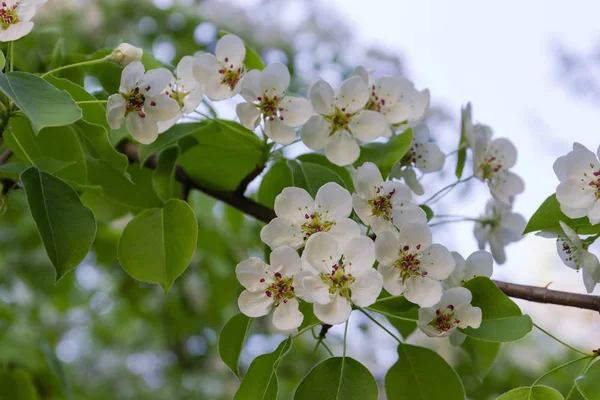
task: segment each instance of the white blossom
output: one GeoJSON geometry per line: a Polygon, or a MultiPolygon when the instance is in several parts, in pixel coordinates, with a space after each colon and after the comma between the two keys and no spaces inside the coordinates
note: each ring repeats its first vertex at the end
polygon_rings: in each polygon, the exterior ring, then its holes
{"type": "Polygon", "coordinates": [[[408,222],[426,223],[427,219],[424,211],[412,201],[412,194],[409,188],[400,182],[390,181],[384,181],[378,167],[373,163],[367,162],[357,169],[353,179],[356,192],[352,196],[354,210],[365,225],[370,226],[375,234],[379,234],[384,231],[394,231],[408,222]]]}
{"type": "Polygon", "coordinates": [[[227,99],[239,93],[240,89],[239,81],[243,78],[245,71],[243,62],[246,54],[246,49],[242,40],[238,37],[231,34],[227,34],[217,41],[214,55],[207,53],[203,53],[196,56],[193,66],[193,73],[196,80],[204,85],[207,97],[211,100],[215,101],[227,99]]]}
{"type": "Polygon", "coordinates": [[[259,317],[267,315],[274,309],[273,318],[273,324],[278,329],[286,331],[299,327],[303,319],[303,315],[299,310],[299,303],[296,296],[295,288],[298,284],[296,277],[302,268],[302,261],[295,250],[285,245],[274,250],[270,256],[270,265],[258,258],[250,258],[239,263],[236,268],[236,277],[245,288],[238,298],[238,305],[242,313],[250,317],[259,317]]]}
{"type": "Polygon", "coordinates": [[[319,189],[314,200],[306,190],[294,187],[287,187],[276,197],[274,207],[277,218],[272,220],[262,229],[260,234],[261,240],[273,249],[282,245],[286,245],[296,249],[304,245],[307,239],[312,235],[319,232],[328,232],[342,243],[354,236],[360,235],[360,229],[357,223],[348,217],[352,211],[352,198],[349,192],[336,183],[330,181],[319,189]]]}
{"type": "Polygon", "coordinates": [[[578,234],[571,228],[562,221],[558,221],[563,231],[558,237],[556,242],[558,254],[565,265],[582,273],[584,284],[588,293],[592,292],[597,283],[600,283],[600,263],[597,256],[591,253],[587,249],[587,245],[583,243],[578,234]]]}
{"type": "Polygon", "coordinates": [[[506,257],[504,247],[513,242],[520,240],[523,231],[526,225],[526,219],[521,215],[516,213],[512,213],[512,206],[496,199],[490,199],[486,205],[485,213],[475,224],[474,235],[481,250],[485,249],[487,243],[489,243],[492,256],[497,263],[501,264],[506,261],[506,257]]]}
{"type": "MultiPolygon", "coordinates": [[[[572,150],[567,155],[559,157],[554,164],[553,168],[560,182],[556,190],[556,197],[561,207],[561,211],[568,217],[573,218],[588,217],[591,224],[594,225],[600,223],[600,178],[600,163],[596,154],[586,148],[579,143],[575,143],[572,150]]],[[[597,153],[600,154],[600,147],[597,153]]]]}
{"type": "Polygon", "coordinates": [[[351,164],[359,158],[360,150],[357,140],[366,141],[371,141],[383,135],[388,127],[383,115],[375,111],[363,109],[369,100],[369,89],[361,77],[353,76],[343,81],[337,92],[326,82],[320,78],[309,88],[309,95],[313,108],[319,114],[311,117],[301,130],[301,138],[305,145],[313,150],[320,150],[325,148],[325,155],[332,163],[342,166],[351,164]]]}
{"type": "Polygon", "coordinates": [[[171,72],[164,68],[153,69],[145,73],[143,64],[136,60],[123,69],[120,83],[119,94],[111,95],[108,99],[107,110],[107,121],[112,129],[119,129],[124,121],[130,134],[140,143],[147,144],[154,142],[159,135],[158,122],[167,121],[174,117],[180,109],[177,102],[163,93],[173,76],[171,72]]]}
{"type": "Polygon", "coordinates": [[[455,262],[455,268],[453,272],[443,283],[445,288],[460,287],[470,280],[478,276],[491,277],[493,270],[493,260],[491,254],[486,251],[480,250],[471,254],[466,260],[457,252],[451,252],[455,262]]]}
{"type": "Polygon", "coordinates": [[[373,268],[375,260],[374,242],[367,236],[356,236],[352,238],[343,246],[330,234],[322,232],[311,236],[308,240],[302,258],[314,269],[307,271],[301,279],[303,289],[302,298],[307,301],[314,303],[314,313],[322,322],[333,325],[342,323],[348,319],[352,310],[352,304],[361,307],[366,307],[374,303],[382,290],[382,278],[378,271],[373,268]]]}
{"type": "Polygon", "coordinates": [[[188,114],[194,111],[200,104],[204,95],[204,86],[195,79],[193,73],[194,58],[190,56],[185,56],[180,61],[177,66],[175,73],[164,92],[168,96],[178,102],[179,110],[174,117],[167,121],[159,122],[159,132],[164,132],[175,124],[184,114],[188,114]]]}
{"type": "Polygon", "coordinates": [[[119,65],[124,67],[130,64],[135,61],[141,61],[143,54],[143,49],[139,48],[128,43],[121,43],[107,58],[108,60],[113,62],[119,65]]]}
{"type": "Polygon", "coordinates": [[[442,169],[445,162],[445,155],[436,143],[430,141],[430,132],[427,126],[423,124],[413,128],[413,137],[411,146],[404,156],[394,167],[392,171],[391,176],[398,179],[404,179],[405,183],[418,195],[422,195],[424,192],[422,187],[416,178],[415,168],[423,173],[429,173],[438,171],[442,169]]]}
{"type": "Polygon", "coordinates": [[[15,41],[25,36],[30,33],[34,25],[31,20],[39,9],[47,0],[5,0],[0,2],[0,42],[6,42],[15,41]]]}
{"type": "Polygon", "coordinates": [[[392,295],[404,295],[406,299],[422,307],[431,306],[440,300],[443,289],[441,281],[449,277],[455,266],[455,261],[447,248],[439,244],[432,244],[432,237],[430,229],[426,224],[412,223],[406,223],[397,234],[390,232],[384,232],[377,236],[375,244],[377,259],[379,263],[378,269],[384,280],[384,288],[392,295]]]}
{"type": "Polygon", "coordinates": [[[307,122],[313,111],[310,101],[304,97],[284,96],[290,84],[290,74],[287,67],[280,63],[273,63],[266,67],[263,71],[251,70],[245,76],[241,84],[241,94],[247,102],[237,104],[236,111],[241,123],[247,128],[253,130],[258,126],[262,117],[264,124],[264,133],[276,143],[289,144],[295,139],[296,133],[295,128],[300,126],[307,122]]]}
{"type": "Polygon", "coordinates": [[[473,151],[473,169],[475,177],[482,181],[487,183],[493,197],[507,204],[511,202],[513,197],[524,191],[524,184],[521,178],[508,170],[516,164],[517,151],[514,145],[507,139],[502,138],[491,140],[492,132],[490,128],[481,124],[467,137],[470,141],[470,146],[473,151]]]}
{"type": "Polygon", "coordinates": [[[389,136],[394,132],[416,126],[422,122],[429,107],[430,99],[430,94],[428,89],[421,91],[416,90],[413,83],[407,79],[398,77],[384,76],[374,80],[369,72],[363,67],[357,67],[354,71],[352,75],[360,76],[367,85],[369,89],[369,99],[364,109],[380,112],[385,118],[389,126],[384,132],[384,136],[389,136]]]}
{"type": "Polygon", "coordinates": [[[468,327],[479,328],[482,318],[482,312],[480,308],[471,306],[472,296],[471,292],[467,289],[462,287],[457,287],[445,291],[438,303],[432,307],[419,308],[417,326],[429,337],[442,337],[452,335],[456,333],[458,328],[464,329],[468,327]]]}

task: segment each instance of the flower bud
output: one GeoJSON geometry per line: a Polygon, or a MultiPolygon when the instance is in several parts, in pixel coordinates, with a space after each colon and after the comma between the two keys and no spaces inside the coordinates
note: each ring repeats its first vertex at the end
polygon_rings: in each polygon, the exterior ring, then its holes
{"type": "Polygon", "coordinates": [[[126,43],[122,43],[114,50],[108,58],[109,60],[118,64],[124,67],[135,61],[140,61],[143,54],[143,50],[130,44],[126,43]]]}

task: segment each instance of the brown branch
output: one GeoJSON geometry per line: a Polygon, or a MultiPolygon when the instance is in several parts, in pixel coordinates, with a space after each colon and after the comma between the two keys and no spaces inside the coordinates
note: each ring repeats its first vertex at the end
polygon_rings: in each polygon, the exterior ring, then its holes
{"type": "MultiPolygon", "coordinates": [[[[508,296],[539,303],[547,303],[592,310],[600,312],[600,296],[572,293],[552,290],[541,287],[529,286],[499,281],[494,281],[499,288],[508,296]]],[[[176,179],[194,189],[199,190],[240,210],[247,214],[267,223],[276,216],[273,210],[262,205],[240,194],[238,190],[232,192],[228,191],[218,191],[204,186],[194,181],[188,176],[182,168],[178,166],[176,172],[176,179]]],[[[139,163],[137,145],[127,143],[121,146],[121,151],[128,156],[130,162],[139,163]]],[[[145,163],[148,168],[156,168],[156,157],[152,157],[145,163]]],[[[250,175],[256,176],[254,170],[250,175]]]]}

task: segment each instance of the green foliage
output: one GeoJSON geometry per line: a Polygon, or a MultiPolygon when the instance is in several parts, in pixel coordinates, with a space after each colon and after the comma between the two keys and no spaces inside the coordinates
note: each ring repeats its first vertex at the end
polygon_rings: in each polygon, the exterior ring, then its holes
{"type": "Polygon", "coordinates": [[[0,371],[0,400],[36,400],[40,398],[36,395],[36,391],[30,375],[26,372],[22,370],[16,370],[12,371],[0,371]]]}
{"type": "Polygon", "coordinates": [[[533,387],[525,387],[514,389],[500,396],[497,400],[564,400],[564,397],[556,390],[547,386],[537,385],[533,387]]]}
{"type": "Polygon", "coordinates": [[[0,70],[3,70],[6,64],[6,59],[4,54],[0,49],[0,70]]]}
{"type": "Polygon", "coordinates": [[[93,213],[82,204],[76,192],[66,183],[60,179],[32,167],[24,172],[21,176],[31,211],[49,258],[55,267],[57,280],[78,265],[88,253],[96,234],[96,223],[93,213]]]}
{"type": "Polygon", "coordinates": [[[156,283],[161,285],[166,293],[168,292],[173,282],[187,267],[194,253],[197,240],[198,229],[193,210],[187,203],[180,200],[170,199],[162,208],[145,210],[132,219],[126,227],[120,240],[118,249],[119,261],[125,270],[133,277],[143,282],[156,283]]]}
{"type": "Polygon", "coordinates": [[[386,375],[385,380],[386,393],[389,399],[400,400],[428,400],[435,399],[462,400],[466,397],[462,384],[457,374],[452,368],[442,357],[432,350],[426,348],[404,344],[400,344],[398,349],[399,359],[390,369],[386,375]]]}
{"type": "Polygon", "coordinates": [[[276,370],[282,358],[287,354],[291,347],[292,343],[291,337],[287,337],[278,347],[274,352],[258,356],[251,364],[238,390],[235,395],[234,400],[244,400],[248,399],[265,400],[277,400],[279,389],[279,383],[276,370]]]}
{"type": "Polygon", "coordinates": [[[457,165],[455,171],[455,175],[459,180],[462,176],[465,164],[467,152],[466,147],[468,144],[466,136],[465,127],[467,115],[467,108],[463,108],[461,111],[461,122],[460,135],[458,147],[457,161],[457,165]]]}
{"type": "Polygon", "coordinates": [[[331,399],[348,400],[377,400],[378,396],[378,391],[376,382],[374,378],[367,368],[357,361],[349,357],[332,357],[316,365],[302,381],[296,390],[293,400],[327,400],[331,399]]]}
{"type": "Polygon", "coordinates": [[[182,191],[181,184],[175,180],[176,163],[179,156],[179,147],[173,146],[162,151],[158,158],[157,167],[152,176],[152,182],[154,189],[159,197],[164,201],[166,201],[172,198],[179,198],[182,191]]]}
{"type": "Polygon", "coordinates": [[[523,315],[519,307],[511,300],[490,280],[484,277],[477,277],[468,281],[464,286],[470,290],[473,296],[472,306],[481,308],[482,312],[482,322],[480,327],[476,329],[470,327],[462,330],[467,335],[480,340],[494,342],[508,342],[517,340],[522,338],[530,332],[533,326],[531,319],[528,315],[523,315]]]}
{"type": "Polygon", "coordinates": [[[399,162],[409,149],[411,145],[413,136],[412,129],[408,129],[400,134],[392,137],[387,143],[369,143],[362,146],[360,156],[358,160],[353,164],[357,168],[366,162],[372,162],[376,164],[381,172],[384,179],[388,177],[394,165],[399,162]]]}
{"type": "Polygon", "coordinates": [[[398,330],[402,337],[407,338],[417,328],[418,310],[416,305],[410,302],[403,296],[397,296],[393,297],[384,297],[379,299],[372,305],[368,309],[379,313],[386,316],[389,322],[398,330]]]}
{"type": "MultiPolygon", "coordinates": [[[[145,163],[150,157],[161,152],[163,150],[179,142],[183,138],[188,138],[193,137],[195,133],[200,132],[209,124],[213,124],[209,120],[205,120],[198,123],[183,123],[175,125],[165,132],[158,136],[157,140],[151,144],[147,145],[140,145],[138,152],[139,158],[141,163],[145,163]]],[[[194,138],[194,145],[196,142],[194,138]]]]}
{"type": "Polygon", "coordinates": [[[420,204],[419,207],[425,212],[426,216],[428,222],[432,219],[434,215],[434,211],[428,206],[424,204],[420,204]]]}
{"type": "Polygon", "coordinates": [[[308,153],[299,156],[297,160],[314,164],[318,164],[336,173],[343,181],[345,187],[351,192],[355,191],[352,176],[348,168],[339,166],[332,163],[323,155],[315,153],[308,153]]]}
{"type": "Polygon", "coordinates": [[[0,74],[0,89],[29,119],[36,133],[45,127],[69,125],[81,118],[82,114],[80,109],[67,92],[58,90],[38,76],[23,72],[10,72],[6,74],[0,74]]]}
{"type": "Polygon", "coordinates": [[[257,52],[246,44],[245,45],[246,51],[246,55],[244,61],[245,67],[249,70],[255,69],[259,70],[263,70],[265,66],[257,52]]]}
{"type": "Polygon", "coordinates": [[[223,327],[219,335],[218,342],[218,352],[222,360],[227,366],[238,378],[240,377],[239,368],[239,360],[244,343],[254,319],[246,316],[244,314],[238,313],[229,320],[223,327]]]}
{"type": "Polygon", "coordinates": [[[488,373],[497,356],[501,346],[501,343],[482,341],[467,336],[461,346],[470,357],[472,364],[473,371],[478,378],[483,379],[488,373]]]}
{"type": "Polygon", "coordinates": [[[575,381],[576,386],[580,393],[584,396],[586,400],[600,400],[600,362],[597,361],[591,365],[584,374],[578,377],[575,381]]]}
{"type": "Polygon", "coordinates": [[[563,222],[580,234],[593,234],[600,233],[600,224],[592,226],[587,217],[572,219],[563,214],[560,208],[560,204],[556,198],[556,194],[551,194],[542,204],[530,219],[524,231],[524,234],[537,231],[548,231],[561,232],[562,230],[559,224],[559,220],[563,222]]]}

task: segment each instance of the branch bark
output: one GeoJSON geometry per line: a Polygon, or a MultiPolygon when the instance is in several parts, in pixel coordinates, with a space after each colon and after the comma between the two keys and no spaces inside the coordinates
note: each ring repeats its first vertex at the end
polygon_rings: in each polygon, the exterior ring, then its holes
{"type": "MultiPolygon", "coordinates": [[[[596,311],[600,313],[600,296],[572,293],[552,290],[541,287],[523,285],[494,280],[495,284],[508,296],[533,302],[554,304],[596,311]]],[[[226,191],[218,191],[204,186],[192,180],[179,165],[176,170],[176,179],[191,188],[196,189],[228,204],[261,221],[267,223],[276,217],[274,211],[246,197],[238,190],[232,192],[226,191]]],[[[126,143],[121,146],[121,150],[129,159],[133,163],[139,163],[138,150],[137,145],[126,143]]],[[[151,169],[156,169],[156,157],[152,157],[144,164],[151,169]]],[[[257,176],[253,170],[253,177],[257,176]]]]}

